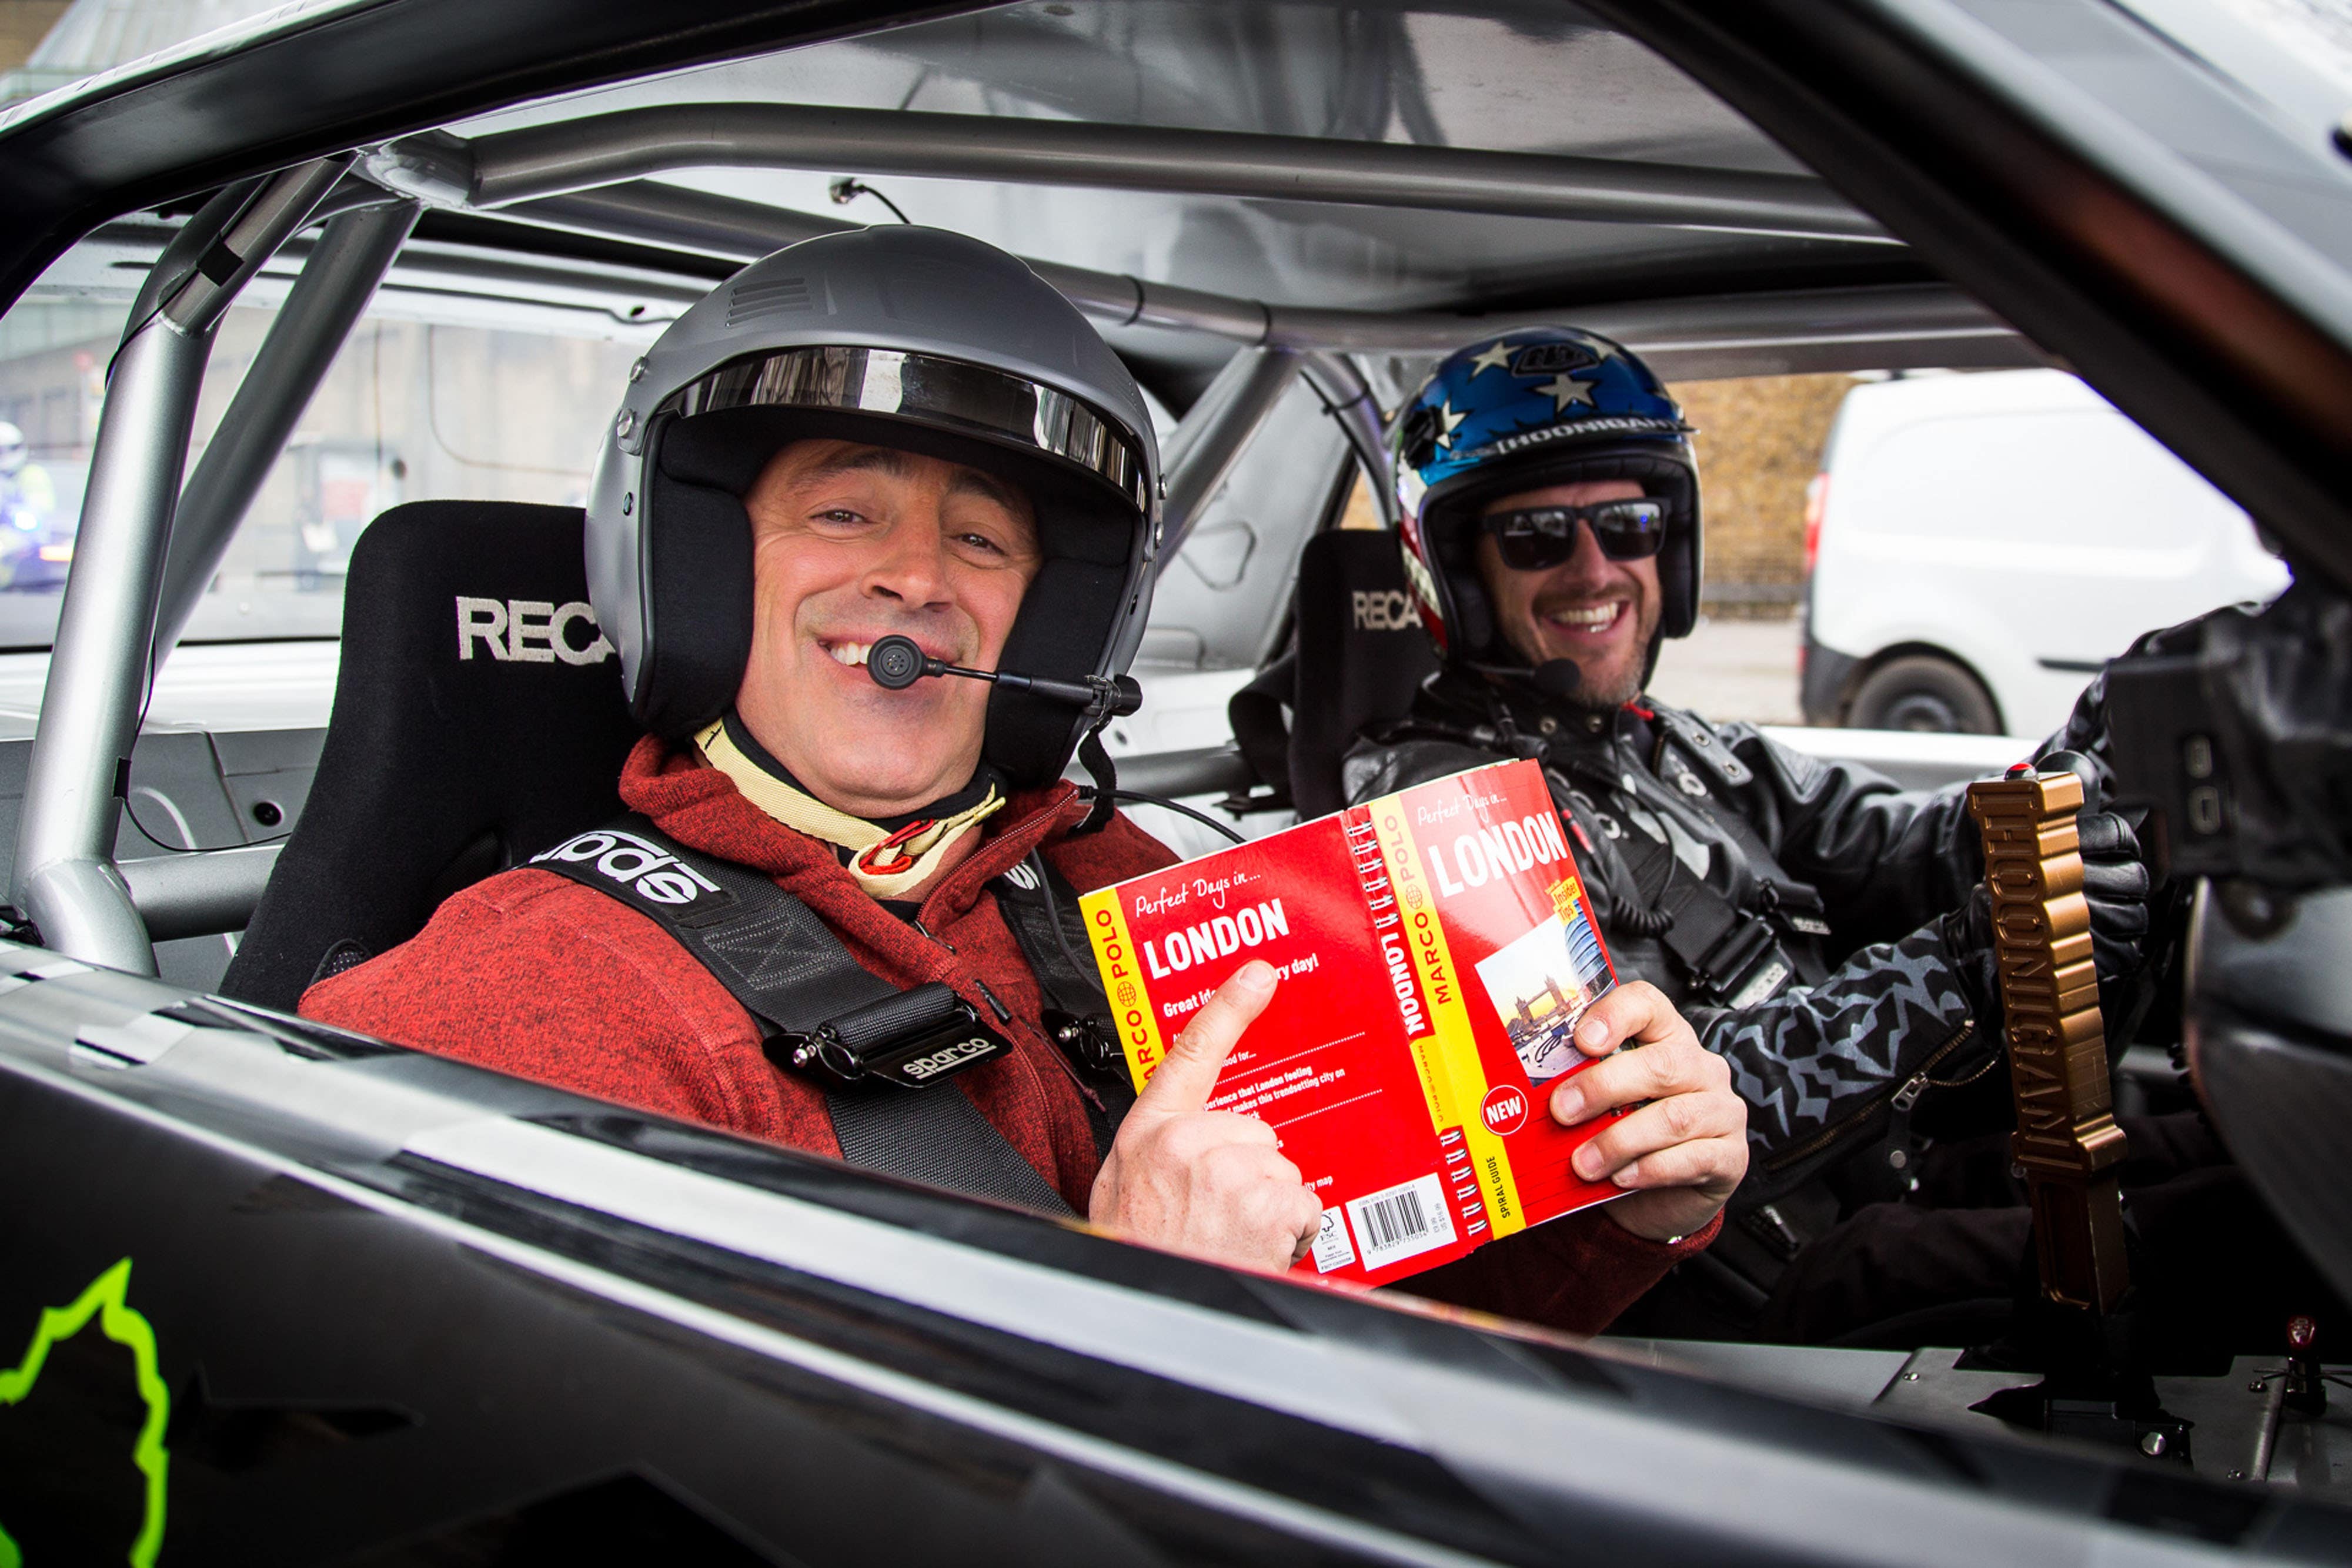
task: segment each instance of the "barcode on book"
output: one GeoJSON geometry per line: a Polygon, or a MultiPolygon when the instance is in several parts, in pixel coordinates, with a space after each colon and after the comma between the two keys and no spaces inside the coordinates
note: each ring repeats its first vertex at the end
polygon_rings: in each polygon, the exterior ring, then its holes
{"type": "Polygon", "coordinates": [[[1374,1270],[1454,1242],[1454,1233],[1438,1175],[1433,1173],[1393,1187],[1350,1201],[1345,1206],[1367,1270],[1374,1270]]]}

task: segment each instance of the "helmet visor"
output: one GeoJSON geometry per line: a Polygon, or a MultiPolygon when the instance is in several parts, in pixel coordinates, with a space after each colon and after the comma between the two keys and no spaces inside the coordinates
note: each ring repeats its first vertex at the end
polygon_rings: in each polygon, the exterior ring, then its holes
{"type": "Polygon", "coordinates": [[[1091,475],[1118,492],[1145,517],[1151,512],[1146,468],[1136,435],[1094,406],[1050,387],[993,368],[916,353],[880,349],[827,346],[788,350],[732,361],[680,388],[656,411],[685,417],[747,407],[791,407],[873,414],[961,434],[1048,458],[1091,475]]]}

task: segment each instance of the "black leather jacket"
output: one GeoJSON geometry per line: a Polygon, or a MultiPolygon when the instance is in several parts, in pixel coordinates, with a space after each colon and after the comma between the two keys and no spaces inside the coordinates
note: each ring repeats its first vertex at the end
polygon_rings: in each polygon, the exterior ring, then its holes
{"type": "Polygon", "coordinates": [[[1748,724],[1712,725],[1644,699],[1609,715],[1577,710],[1451,670],[1424,685],[1410,717],[1360,740],[1342,764],[1347,796],[1356,801],[1512,755],[1539,758],[1575,840],[1580,867],[1620,977],[1650,980],[1677,1002],[1706,1046],[1727,1059],[1749,1112],[1751,1172],[1741,1198],[1762,1203],[1847,1154],[1880,1149],[1885,1197],[1906,1186],[1892,1132],[1927,1085],[1975,1071],[1988,1061],[1983,957],[1965,950],[1958,911],[1981,874],[1981,854],[1960,788],[1909,793],[1870,768],[1819,760],[1770,741],[1748,724]],[[1744,927],[1738,936],[1714,936],[1715,926],[1744,927]]]}

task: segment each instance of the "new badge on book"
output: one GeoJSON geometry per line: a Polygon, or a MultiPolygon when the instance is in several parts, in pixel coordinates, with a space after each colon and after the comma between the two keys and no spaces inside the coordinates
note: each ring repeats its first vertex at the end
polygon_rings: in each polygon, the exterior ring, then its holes
{"type": "Polygon", "coordinates": [[[1262,958],[1277,973],[1276,993],[1223,1067],[1208,1108],[1257,1115],[1276,1130],[1283,1151],[1326,1201],[1322,1232],[1303,1269],[1382,1283],[1433,1267],[1527,1227],[1620,1195],[1621,1188],[1576,1177],[1568,1160],[1600,1124],[1561,1128],[1544,1109],[1549,1082],[1588,1063],[1570,1038],[1586,1008],[1616,983],[1539,768],[1513,760],[1421,785],[1238,847],[1086,894],[1081,907],[1139,1091],[1201,1004],[1243,963],[1262,958]]]}

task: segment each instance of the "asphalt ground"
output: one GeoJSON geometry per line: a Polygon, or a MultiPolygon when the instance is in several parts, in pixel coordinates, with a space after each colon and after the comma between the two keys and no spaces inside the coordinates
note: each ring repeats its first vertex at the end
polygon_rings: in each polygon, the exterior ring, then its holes
{"type": "Polygon", "coordinates": [[[1649,690],[1662,700],[1711,720],[1793,725],[1803,723],[1799,704],[1797,660],[1801,639],[1800,620],[1713,620],[1703,617],[1689,637],[1665,643],[1649,690]]]}

